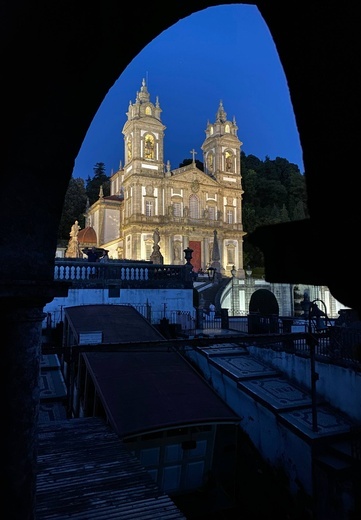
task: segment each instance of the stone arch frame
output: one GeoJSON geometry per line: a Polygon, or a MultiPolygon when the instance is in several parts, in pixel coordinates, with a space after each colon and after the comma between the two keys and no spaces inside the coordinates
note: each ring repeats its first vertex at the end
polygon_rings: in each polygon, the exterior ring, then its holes
{"type": "Polygon", "coordinates": [[[254,312],[259,313],[265,315],[279,315],[279,305],[276,297],[273,292],[267,289],[259,289],[254,291],[251,297],[249,305],[249,312],[254,312]]]}
{"type": "MultiPolygon", "coordinates": [[[[30,11],[24,3],[5,3],[1,22],[5,48],[17,40],[17,50],[4,60],[3,74],[8,80],[4,83],[2,123],[7,130],[3,137],[1,222],[3,243],[1,268],[4,347],[2,353],[4,365],[9,368],[3,383],[9,396],[20,396],[19,402],[11,407],[6,404],[3,438],[4,451],[28,455],[22,460],[14,458],[4,470],[9,478],[3,491],[14,517],[31,519],[33,510],[35,462],[33,450],[35,429],[33,390],[38,377],[38,365],[31,356],[29,344],[35,351],[41,340],[42,307],[56,295],[57,288],[53,281],[55,242],[65,195],[76,157],[89,126],[102,100],[115,81],[140,50],[156,36],[178,21],[198,10],[214,6],[212,1],[191,0],[180,3],[172,12],[164,11],[163,4],[157,0],[143,7],[143,21],[136,44],[124,48],[124,41],[132,41],[133,28],[130,23],[117,30],[124,10],[118,2],[103,2],[98,10],[74,1],[70,17],[62,3],[54,3],[51,10],[43,8],[41,3],[30,11]],[[163,17],[148,19],[157,8],[163,12],[163,17]],[[19,82],[15,70],[21,70],[27,82],[19,82]],[[17,449],[13,450],[12,431],[17,431],[17,449]],[[14,364],[17,368],[17,382],[12,379],[14,364]],[[94,82],[94,69],[103,71],[94,82]],[[14,200],[21,201],[14,213],[14,200]],[[53,188],[53,178],[57,178],[57,190],[53,188]],[[99,9],[103,23],[99,25],[99,9]],[[86,90],[87,96],[78,95],[86,90]]],[[[255,2],[271,32],[287,78],[304,154],[310,220],[268,228],[253,237],[264,251],[269,281],[326,285],[340,302],[361,312],[359,285],[354,278],[359,263],[358,244],[353,232],[360,224],[357,177],[354,173],[354,161],[360,85],[357,54],[360,47],[358,4],[342,9],[319,5],[314,8],[311,17],[303,2],[295,1],[278,6],[273,3],[255,2]],[[344,159],[342,182],[337,183],[337,217],[330,228],[324,225],[325,216],[334,213],[334,183],[329,182],[329,172],[334,169],[334,149],[337,136],[337,154],[344,159]],[[310,262],[299,250],[311,251],[310,262]],[[347,262],[347,271],[339,268],[347,262]]]]}
{"type": "Polygon", "coordinates": [[[207,153],[206,160],[206,169],[208,173],[213,175],[215,167],[214,168],[215,162],[215,155],[213,150],[211,150],[207,153]]]}
{"type": "Polygon", "coordinates": [[[157,149],[156,144],[157,140],[153,132],[148,131],[147,130],[142,137],[142,155],[144,159],[149,160],[157,160],[157,149]],[[151,141],[151,146],[149,149],[149,154],[147,154],[148,145],[146,144],[151,141]]]}
{"type": "Polygon", "coordinates": [[[232,265],[235,265],[237,269],[239,266],[236,265],[237,263],[236,253],[237,251],[236,245],[234,241],[227,241],[225,244],[225,249],[226,257],[224,262],[223,262],[227,269],[232,269],[232,265]]]}
{"type": "MultiPolygon", "coordinates": [[[[194,2],[183,2],[174,13],[170,13],[153,23],[151,36],[145,26],[137,50],[131,47],[124,49],[125,31],[120,35],[115,26],[121,14],[117,6],[103,5],[103,18],[108,24],[109,31],[95,43],[89,28],[98,21],[88,5],[86,20],[83,7],[80,1],[62,27],[56,27],[62,17],[42,18],[36,12],[27,14],[29,21],[21,26],[21,32],[15,25],[7,28],[4,38],[15,33],[19,43],[24,42],[22,54],[16,64],[26,73],[30,64],[29,52],[38,74],[28,74],[27,90],[17,95],[13,110],[5,111],[3,124],[7,129],[7,140],[18,134],[16,128],[22,128],[21,134],[27,143],[27,162],[45,149],[52,165],[53,177],[57,177],[57,189],[55,193],[48,178],[47,168],[37,161],[36,174],[41,180],[43,190],[48,190],[52,195],[51,212],[46,205],[37,204],[38,222],[27,222],[28,232],[15,238],[3,218],[4,228],[3,238],[8,247],[4,252],[4,278],[29,279],[41,272],[43,278],[51,280],[53,252],[51,236],[55,236],[67,186],[71,176],[72,167],[91,120],[98,108],[99,100],[106,95],[116,79],[136,55],[140,48],[180,19],[214,3],[198,0],[194,2]],[[41,53],[34,53],[34,45],[41,45],[44,40],[55,57],[59,51],[64,57],[64,48],[71,50],[61,62],[48,62],[41,53]],[[102,62],[102,73],[94,83],[93,69],[101,65],[103,55],[109,56],[106,65],[102,62]],[[29,127],[27,119],[31,105],[39,114],[29,127]],[[63,78],[61,89],[55,90],[54,76],[63,78]],[[46,222],[46,238],[40,231],[39,221],[46,222]],[[88,96],[73,95],[86,85],[88,96]],[[52,96],[40,98],[46,90],[46,86],[54,92],[52,96]],[[72,117],[71,136],[67,122],[70,112],[72,117]],[[93,45],[100,47],[102,52],[94,53],[93,45]],[[14,255],[21,242],[21,254],[14,255]],[[60,145],[65,142],[72,143],[68,148],[60,145]],[[37,260],[37,267],[33,261],[33,254],[37,260]],[[59,110],[54,110],[53,99],[59,110]],[[14,256],[23,260],[13,261],[14,256]],[[119,47],[124,51],[119,56],[119,47]],[[38,89],[37,82],[44,88],[38,89]]],[[[331,211],[330,204],[334,194],[329,182],[328,172],[334,167],[330,158],[334,155],[331,136],[337,136],[338,153],[346,157],[353,156],[354,126],[345,122],[345,112],[353,122],[356,116],[358,84],[355,80],[357,69],[357,14],[351,7],[341,14],[320,6],[310,19],[301,2],[279,6],[250,2],[257,6],[271,33],[283,67],[290,92],[304,154],[307,181],[308,203],[311,222],[290,223],[275,230],[292,254],[291,271],[286,277],[301,281],[305,274],[308,282],[328,286],[335,297],[347,306],[359,306],[355,292],[351,298],[343,277],[335,275],[344,261],[344,253],[334,248],[333,254],[327,254],[328,248],[320,247],[319,234],[311,232],[311,228],[323,228],[323,244],[332,244],[334,236],[343,236],[344,241],[353,252],[349,259],[357,271],[356,260],[358,256],[350,222],[359,222],[359,215],[353,207],[357,207],[357,190],[350,190],[350,183],[344,182],[338,185],[338,217],[331,231],[323,227],[324,217],[331,211]],[[307,246],[318,253],[321,264],[332,263],[332,267],[327,272],[307,265],[299,259],[300,235],[307,246]],[[290,226],[297,236],[297,241],[288,240],[290,226]],[[324,128],[330,139],[321,138],[319,128],[324,128]],[[303,28],[310,28],[307,39],[303,28]],[[339,73],[335,76],[336,58],[339,73]],[[312,104],[306,104],[306,98],[312,99],[312,104]],[[322,67],[315,67],[317,59],[322,67]],[[302,53],[298,52],[302,41],[302,53]]],[[[265,252],[265,260],[275,264],[276,281],[281,281],[290,269],[273,258],[275,249],[282,258],[291,258],[280,253],[282,249],[267,245],[271,234],[268,230],[252,237],[265,252]]],[[[16,185],[16,197],[24,200],[23,214],[31,214],[33,201],[28,201],[36,177],[26,177],[16,185]]],[[[16,93],[23,87],[10,72],[5,95],[9,106],[16,93]]],[[[3,190],[9,195],[1,207],[5,215],[12,215],[12,195],[15,185],[11,183],[3,190]]],[[[21,155],[17,154],[7,170],[19,175],[23,169],[21,155]]],[[[14,8],[9,5],[5,10],[11,18],[14,8]]],[[[63,10],[61,4],[53,9],[63,10]]],[[[344,170],[352,172],[352,165],[344,170]]]]}
{"type": "Polygon", "coordinates": [[[149,260],[153,250],[153,238],[151,233],[147,233],[143,238],[145,254],[145,260],[149,260]]]}
{"type": "Polygon", "coordinates": [[[234,173],[235,163],[234,165],[235,156],[234,151],[229,148],[226,148],[223,153],[224,172],[225,171],[230,173],[234,173]]]}

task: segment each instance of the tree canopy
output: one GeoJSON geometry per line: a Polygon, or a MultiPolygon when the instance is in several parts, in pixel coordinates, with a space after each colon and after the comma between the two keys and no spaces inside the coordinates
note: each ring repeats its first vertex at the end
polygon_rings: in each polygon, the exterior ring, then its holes
{"type": "Polygon", "coordinates": [[[91,205],[98,200],[99,196],[100,188],[102,187],[104,196],[110,195],[110,177],[107,176],[105,172],[105,164],[102,162],[97,162],[93,168],[94,175],[91,179],[89,175],[86,182],[86,187],[87,195],[89,200],[89,204],[91,205]]]}
{"type": "MultiPolygon", "coordinates": [[[[307,195],[306,182],[297,165],[289,162],[285,159],[278,157],[274,160],[267,158],[263,162],[253,155],[248,156],[241,152],[243,199],[243,229],[248,234],[252,232],[259,226],[275,224],[288,221],[304,219],[308,217],[307,195]]],[[[246,238],[244,242],[244,265],[250,265],[256,267],[264,267],[264,261],[262,253],[249,243],[246,238]]]]}
{"type": "Polygon", "coordinates": [[[85,221],[85,212],[87,201],[87,195],[84,180],[80,178],[75,179],[71,177],[65,197],[61,219],[58,231],[58,240],[67,242],[69,239],[69,234],[72,226],[77,219],[80,226],[83,229],[85,221]]]}

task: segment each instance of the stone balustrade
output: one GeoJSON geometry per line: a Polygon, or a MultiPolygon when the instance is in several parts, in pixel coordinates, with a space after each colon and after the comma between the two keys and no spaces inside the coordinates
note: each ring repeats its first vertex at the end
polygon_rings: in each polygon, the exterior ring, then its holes
{"type": "Polygon", "coordinates": [[[54,280],[67,282],[74,286],[94,286],[115,285],[123,287],[152,287],[185,288],[190,289],[193,285],[193,278],[190,264],[174,265],[154,264],[150,262],[140,262],[111,260],[105,263],[97,262],[91,262],[81,259],[62,259],[56,258],[54,269],[54,280]]]}

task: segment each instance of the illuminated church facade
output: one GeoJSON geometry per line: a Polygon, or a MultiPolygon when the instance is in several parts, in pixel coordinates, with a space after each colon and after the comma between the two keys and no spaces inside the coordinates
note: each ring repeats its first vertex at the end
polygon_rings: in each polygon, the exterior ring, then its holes
{"type": "Polygon", "coordinates": [[[124,165],[110,177],[111,188],[110,196],[105,197],[100,189],[99,199],[87,210],[86,220],[87,229],[93,231],[95,245],[109,250],[109,257],[115,259],[150,260],[154,251],[154,233],[159,237],[159,251],[165,264],[184,265],[184,249],[192,248],[192,263],[195,271],[216,266],[222,275],[229,276],[234,265],[239,276],[244,277],[243,260],[243,240],[242,209],[241,142],[237,135],[237,127],[235,119],[229,121],[221,101],[216,114],[215,122],[206,124],[206,137],[202,145],[204,172],[196,167],[195,150],[190,152],[193,156],[192,164],[172,170],[169,162],[164,163],[164,126],[161,120],[161,109],[158,98],[152,104],[145,80],[143,81],[134,103],[130,102],[125,123],[122,132],[124,136],[124,165]]]}

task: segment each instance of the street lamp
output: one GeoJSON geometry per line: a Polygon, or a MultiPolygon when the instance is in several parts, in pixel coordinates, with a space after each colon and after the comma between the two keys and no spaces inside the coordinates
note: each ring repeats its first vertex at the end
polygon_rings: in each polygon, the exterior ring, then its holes
{"type": "Polygon", "coordinates": [[[252,270],[249,265],[248,265],[246,269],[246,274],[248,278],[251,278],[252,274],[252,270]]]}
{"type": "Polygon", "coordinates": [[[234,264],[231,270],[232,280],[231,292],[232,302],[232,316],[236,315],[235,314],[235,303],[234,284],[234,280],[237,273],[234,264]]]}
{"type": "Polygon", "coordinates": [[[213,267],[211,267],[211,266],[207,268],[208,279],[213,282],[214,281],[215,273],[217,269],[213,267]]]}

